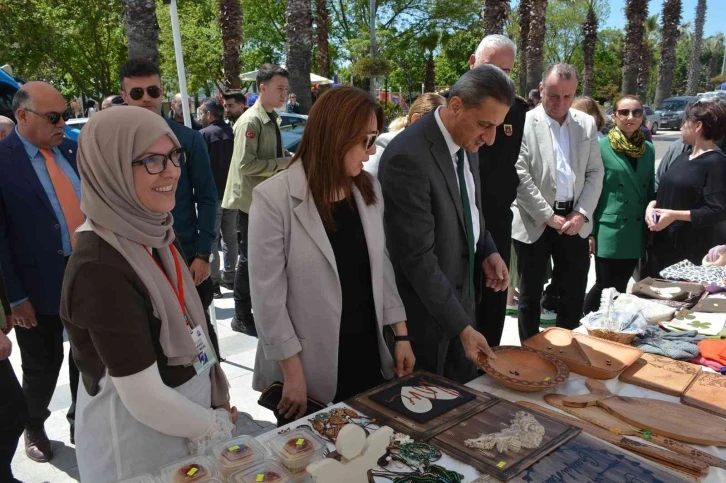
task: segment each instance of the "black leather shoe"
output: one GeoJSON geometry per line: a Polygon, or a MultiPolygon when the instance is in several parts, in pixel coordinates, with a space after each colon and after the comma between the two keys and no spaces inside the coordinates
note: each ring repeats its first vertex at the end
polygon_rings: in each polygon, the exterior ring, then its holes
{"type": "Polygon", "coordinates": [[[50,442],[44,429],[36,430],[26,429],[24,434],[25,450],[27,457],[34,461],[41,463],[50,461],[53,457],[53,453],[50,442]]]}
{"type": "Polygon", "coordinates": [[[225,288],[231,291],[235,290],[234,289],[234,282],[227,282],[223,280],[221,282],[220,280],[220,285],[225,288]]]}
{"type": "Polygon", "coordinates": [[[213,298],[215,299],[219,299],[223,298],[223,294],[221,292],[220,286],[218,285],[214,287],[213,298]]]}
{"type": "Polygon", "coordinates": [[[250,316],[243,319],[241,319],[236,316],[232,319],[231,326],[232,330],[254,337],[258,337],[254,322],[254,318],[251,314],[250,316]]]}

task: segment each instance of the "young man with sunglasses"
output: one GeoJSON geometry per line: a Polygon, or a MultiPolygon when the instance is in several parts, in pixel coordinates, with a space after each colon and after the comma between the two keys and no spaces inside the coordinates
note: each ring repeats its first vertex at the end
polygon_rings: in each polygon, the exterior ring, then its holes
{"type": "MultiPolygon", "coordinates": [[[[24,393],[28,408],[28,418],[25,427],[25,453],[35,462],[48,462],[54,455],[44,427],[45,420],[50,416],[49,405],[53,396],[64,356],[63,327],[59,314],[61,290],[66,264],[73,251],[75,229],[85,221],[80,206],[80,182],[76,166],[77,143],[63,138],[64,127],[71,114],[63,97],[55,88],[45,82],[29,82],[15,94],[12,108],[18,123],[16,129],[0,143],[0,262],[5,278],[8,298],[11,306],[10,322],[15,328],[22,361],[24,393]]],[[[78,372],[72,357],[68,358],[72,403],[67,415],[71,426],[71,442],[73,442],[76,389],[78,385],[78,372]]],[[[0,441],[7,436],[0,430],[0,441]]]]}
{"type": "Polygon", "coordinates": [[[252,191],[256,186],[276,173],[286,168],[290,160],[283,146],[279,126],[280,118],[275,109],[281,108],[285,105],[289,83],[289,73],[278,65],[264,64],[258,68],[257,81],[259,96],[255,104],[246,111],[234,125],[234,146],[233,155],[221,208],[238,210],[237,229],[240,235],[239,256],[234,285],[235,315],[232,324],[232,329],[256,337],[251,300],[247,257],[249,212],[252,201],[252,191]]]}
{"type": "MultiPolygon", "coordinates": [[[[210,261],[215,234],[215,225],[218,197],[205,141],[199,133],[171,119],[165,119],[185,152],[185,162],[181,167],[181,172],[176,191],[176,204],[172,212],[174,219],[174,228],[180,241],[200,296],[207,318],[211,341],[219,356],[217,337],[210,322],[208,311],[213,299],[213,284],[210,276],[211,272],[210,261]]],[[[120,72],[121,94],[127,105],[145,108],[162,116],[163,93],[160,72],[156,64],[146,59],[138,58],[127,61],[122,67],[120,72]]]]}

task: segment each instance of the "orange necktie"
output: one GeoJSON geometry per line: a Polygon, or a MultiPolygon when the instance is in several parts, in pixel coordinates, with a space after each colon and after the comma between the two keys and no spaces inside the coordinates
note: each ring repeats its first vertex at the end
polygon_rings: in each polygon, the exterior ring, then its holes
{"type": "Polygon", "coordinates": [[[61,170],[56,162],[54,155],[51,149],[41,147],[40,151],[46,162],[47,169],[53,186],[64,216],[69,232],[71,247],[73,248],[75,244],[74,234],[76,229],[86,221],[80,207],[80,203],[73,186],[67,175],[61,170]]]}

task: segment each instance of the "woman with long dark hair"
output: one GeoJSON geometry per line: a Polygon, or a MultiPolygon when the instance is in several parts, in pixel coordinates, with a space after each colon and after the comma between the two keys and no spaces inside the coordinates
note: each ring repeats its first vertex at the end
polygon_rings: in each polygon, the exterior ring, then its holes
{"type": "Polygon", "coordinates": [[[383,200],[378,180],[363,170],[363,164],[375,150],[375,141],[383,125],[383,110],[368,93],[354,87],[339,87],[325,92],[313,106],[299,147],[288,169],[254,189],[250,217],[249,261],[252,301],[259,337],[253,384],[255,390],[262,390],[277,380],[285,382],[276,417],[280,423],[306,414],[308,397],[323,403],[341,401],[390,379],[394,374],[403,375],[413,371],[414,357],[407,335],[405,311],[396,287],[394,272],[386,248],[383,221],[383,200]],[[383,327],[391,325],[396,336],[394,358],[384,342],[383,327]]]}

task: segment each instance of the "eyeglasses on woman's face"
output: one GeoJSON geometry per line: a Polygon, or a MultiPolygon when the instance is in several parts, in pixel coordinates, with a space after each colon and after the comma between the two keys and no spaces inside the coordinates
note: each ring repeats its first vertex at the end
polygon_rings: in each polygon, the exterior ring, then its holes
{"type": "Polygon", "coordinates": [[[641,108],[637,108],[635,109],[619,109],[615,111],[618,117],[622,119],[626,119],[632,114],[632,118],[642,118],[645,111],[641,108]]]}
{"type": "Polygon", "coordinates": [[[171,151],[168,155],[158,154],[153,154],[132,162],[132,166],[143,165],[148,173],[152,175],[159,174],[166,170],[168,161],[171,161],[174,166],[179,167],[183,166],[187,160],[185,148],[178,148],[171,151]]]}

